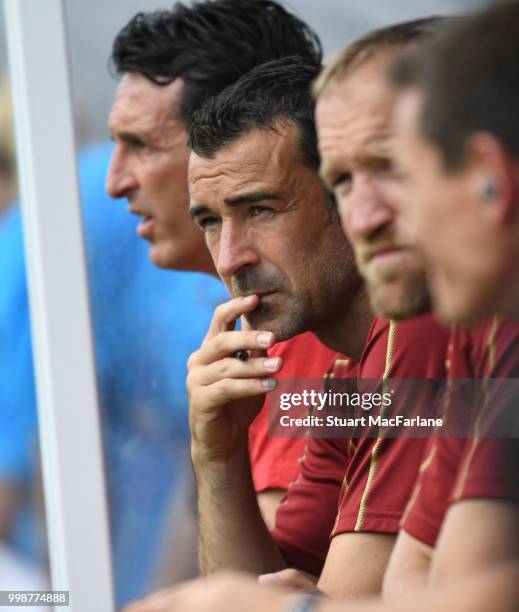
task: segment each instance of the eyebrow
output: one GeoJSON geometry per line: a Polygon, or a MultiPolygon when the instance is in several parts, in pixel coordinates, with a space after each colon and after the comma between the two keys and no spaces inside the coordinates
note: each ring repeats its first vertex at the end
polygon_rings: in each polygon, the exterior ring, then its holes
{"type": "MultiPolygon", "coordinates": [[[[386,143],[385,142],[384,144],[370,147],[359,156],[350,162],[350,169],[353,167],[358,165],[371,167],[380,165],[381,162],[392,161],[395,159],[391,148],[386,143]]],[[[330,186],[335,175],[340,173],[338,168],[334,168],[333,164],[328,163],[326,160],[322,160],[318,172],[320,178],[326,185],[330,186]]]]}
{"type": "Polygon", "coordinates": [[[207,206],[203,205],[195,205],[189,207],[189,212],[190,216],[194,219],[198,216],[205,213],[210,212],[210,210],[207,206]]]}
{"type": "Polygon", "coordinates": [[[228,206],[232,207],[237,206],[242,204],[246,204],[259,202],[267,200],[279,200],[282,198],[279,194],[271,192],[257,192],[255,193],[245,194],[232,198],[228,198],[224,199],[224,203],[228,206]]]}
{"type": "MultiPolygon", "coordinates": [[[[238,206],[244,204],[251,204],[268,200],[281,200],[282,198],[279,194],[272,192],[255,192],[257,193],[245,194],[231,198],[224,199],[225,204],[230,207],[238,206]]],[[[189,212],[192,218],[196,218],[199,215],[212,212],[208,206],[202,204],[200,205],[194,205],[189,208],[189,212]]]]}
{"type": "MultiPolygon", "coordinates": [[[[143,138],[135,133],[124,131],[117,132],[117,138],[126,142],[130,144],[143,144],[144,142],[143,138]]],[[[113,132],[110,132],[111,139],[115,140],[115,136],[114,136],[113,132]]]]}

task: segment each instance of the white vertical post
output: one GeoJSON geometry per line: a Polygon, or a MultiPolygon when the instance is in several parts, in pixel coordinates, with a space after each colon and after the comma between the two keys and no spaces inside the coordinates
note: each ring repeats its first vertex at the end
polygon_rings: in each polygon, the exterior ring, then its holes
{"type": "Polygon", "coordinates": [[[63,8],[60,0],[4,0],[9,62],[12,85],[18,159],[36,370],[39,418],[52,579],[53,589],[70,590],[70,612],[112,612],[114,608],[109,532],[94,357],[91,329],[80,203],[78,190],[63,8]]]}

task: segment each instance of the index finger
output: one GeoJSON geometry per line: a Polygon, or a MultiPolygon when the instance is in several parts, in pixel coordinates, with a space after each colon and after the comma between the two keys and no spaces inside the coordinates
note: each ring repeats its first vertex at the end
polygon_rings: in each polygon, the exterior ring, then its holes
{"type": "Polygon", "coordinates": [[[244,314],[250,312],[256,308],[259,302],[258,295],[251,295],[249,296],[235,298],[218,306],[215,310],[208,332],[207,332],[205,340],[211,339],[219,333],[226,331],[232,331],[235,327],[237,319],[244,314]]]}
{"type": "MultiPolygon", "coordinates": [[[[244,331],[253,331],[252,327],[248,321],[245,316],[242,315],[240,319],[241,326],[241,330],[244,331]]],[[[256,357],[267,356],[267,353],[268,354],[266,349],[261,349],[263,350],[255,350],[251,352],[251,356],[256,357]]]]}

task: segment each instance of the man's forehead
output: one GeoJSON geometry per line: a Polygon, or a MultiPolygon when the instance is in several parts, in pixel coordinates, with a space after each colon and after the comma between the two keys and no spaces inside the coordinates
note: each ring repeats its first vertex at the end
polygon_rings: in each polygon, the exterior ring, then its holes
{"type": "Polygon", "coordinates": [[[364,79],[362,74],[354,73],[329,86],[317,103],[317,115],[319,123],[324,123],[332,125],[339,125],[346,120],[351,124],[357,118],[380,121],[385,120],[390,117],[395,95],[392,89],[387,85],[383,73],[374,72],[369,79],[364,79]]]}
{"type": "Polygon", "coordinates": [[[218,199],[237,195],[244,191],[251,191],[272,184],[272,173],[266,173],[262,162],[252,159],[248,164],[246,160],[237,159],[221,161],[217,157],[207,158],[191,153],[189,165],[188,180],[191,196],[193,200],[201,197],[205,200],[214,196],[218,199]]]}
{"type": "Polygon", "coordinates": [[[143,129],[154,129],[165,124],[172,125],[176,124],[182,125],[179,112],[183,85],[180,78],[167,85],[157,85],[141,74],[135,73],[126,73],[119,84],[110,115],[109,124],[118,128],[123,128],[125,124],[138,126],[143,129]]]}
{"type": "Polygon", "coordinates": [[[393,136],[392,121],[392,113],[394,105],[394,93],[385,83],[384,74],[375,71],[372,75],[374,80],[363,81],[360,70],[331,85],[317,103],[317,118],[320,147],[323,155],[344,155],[369,154],[369,150],[381,152],[390,148],[393,136]]]}
{"type": "Polygon", "coordinates": [[[241,179],[239,177],[260,178],[267,174],[273,176],[290,170],[296,162],[296,157],[293,153],[294,142],[292,134],[292,126],[279,130],[255,129],[223,147],[212,156],[208,157],[191,152],[189,168],[189,179],[194,182],[221,177],[241,179]]]}
{"type": "Polygon", "coordinates": [[[368,112],[367,109],[357,112],[345,102],[341,102],[342,111],[319,121],[319,144],[321,153],[324,158],[342,158],[347,157],[358,158],[369,157],[373,155],[389,155],[392,151],[394,138],[391,113],[385,112],[368,112]]]}
{"type": "Polygon", "coordinates": [[[417,87],[404,89],[399,95],[396,101],[394,116],[394,125],[400,133],[410,134],[412,133],[418,135],[418,122],[423,103],[423,92],[417,87]]]}
{"type": "Polygon", "coordinates": [[[321,121],[327,118],[333,121],[335,115],[347,113],[353,116],[359,113],[364,117],[374,113],[378,116],[389,114],[394,98],[394,90],[388,85],[387,76],[388,67],[395,56],[396,51],[388,51],[379,53],[342,75],[337,77],[327,85],[317,101],[317,115],[321,121]]]}

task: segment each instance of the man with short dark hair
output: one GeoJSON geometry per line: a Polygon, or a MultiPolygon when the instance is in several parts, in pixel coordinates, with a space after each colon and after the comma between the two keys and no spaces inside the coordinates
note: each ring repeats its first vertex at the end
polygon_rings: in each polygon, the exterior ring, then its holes
{"type": "MultiPolygon", "coordinates": [[[[256,396],[262,396],[276,384],[271,375],[282,366],[282,359],[251,358],[244,362],[231,358],[234,349],[257,350],[271,345],[274,339],[284,341],[303,331],[314,331],[325,344],[359,360],[371,322],[364,289],[355,268],[350,248],[340,228],[336,207],[316,174],[319,166],[310,85],[321,67],[296,57],[264,64],[239,80],[235,85],[209,101],[193,117],[189,139],[193,150],[189,173],[191,215],[202,229],[218,272],[235,299],[217,310],[204,344],[190,359],[188,382],[193,461],[199,489],[200,549],[203,571],[210,572],[222,567],[242,567],[258,573],[285,566],[285,561],[264,527],[251,496],[246,453],[246,427],[257,412],[256,396]],[[231,331],[239,315],[244,315],[252,329],[262,331],[231,331]],[[247,533],[256,533],[256,548],[246,539],[247,533]],[[244,537],[228,537],[239,529],[244,537]],[[222,491],[233,493],[222,498],[222,491]]],[[[326,538],[332,525],[322,525],[326,538]]]]}

